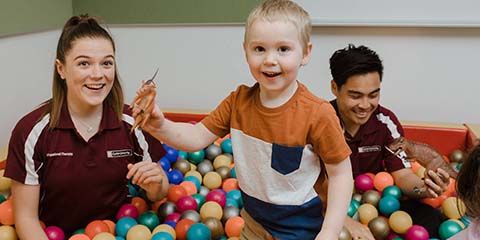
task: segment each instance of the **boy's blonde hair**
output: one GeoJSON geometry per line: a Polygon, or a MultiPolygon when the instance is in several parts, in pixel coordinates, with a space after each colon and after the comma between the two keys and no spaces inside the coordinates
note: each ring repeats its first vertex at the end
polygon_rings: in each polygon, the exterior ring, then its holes
{"type": "Polygon", "coordinates": [[[257,20],[262,20],[270,22],[278,21],[282,21],[291,22],[297,28],[304,52],[306,52],[310,39],[311,32],[312,30],[310,17],[308,13],[300,6],[294,2],[289,0],[267,0],[252,10],[247,19],[245,28],[244,41],[248,40],[247,39],[249,30],[254,22],[257,20]]]}

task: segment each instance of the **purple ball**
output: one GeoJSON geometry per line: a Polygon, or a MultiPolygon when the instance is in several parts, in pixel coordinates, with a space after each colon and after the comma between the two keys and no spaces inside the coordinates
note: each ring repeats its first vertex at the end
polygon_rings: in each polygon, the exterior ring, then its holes
{"type": "Polygon", "coordinates": [[[428,240],[429,238],[429,234],[427,230],[423,227],[418,225],[414,225],[408,229],[406,233],[405,238],[407,240],[428,240]]]}
{"type": "Polygon", "coordinates": [[[188,210],[196,210],[198,205],[197,204],[196,199],[191,196],[184,196],[177,200],[176,204],[176,208],[179,213],[182,213],[188,210]]]}
{"type": "Polygon", "coordinates": [[[124,217],[130,217],[135,219],[138,218],[139,214],[138,210],[134,205],[130,204],[125,204],[121,206],[116,215],[116,219],[118,220],[124,217]]]}
{"type": "Polygon", "coordinates": [[[370,190],[374,188],[374,184],[373,180],[369,175],[365,174],[361,174],[356,177],[354,181],[355,188],[362,192],[364,192],[370,190]]]}
{"type": "Polygon", "coordinates": [[[44,230],[49,240],[63,240],[65,239],[65,235],[62,229],[56,226],[49,226],[44,230]]]}
{"type": "Polygon", "coordinates": [[[224,191],[222,190],[217,189],[209,192],[206,196],[206,201],[213,201],[218,203],[222,208],[225,207],[226,201],[226,195],[224,191]]]}

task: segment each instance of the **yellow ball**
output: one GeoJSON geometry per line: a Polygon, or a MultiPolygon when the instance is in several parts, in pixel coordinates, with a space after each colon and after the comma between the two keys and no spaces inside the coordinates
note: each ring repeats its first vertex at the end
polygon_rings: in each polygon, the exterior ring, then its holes
{"type": "Polygon", "coordinates": [[[11,185],[11,179],[6,177],[4,177],[4,170],[0,170],[0,192],[6,191],[10,189],[11,185]]]}
{"type": "Polygon", "coordinates": [[[209,202],[204,203],[200,209],[200,215],[202,220],[207,219],[205,218],[211,217],[221,220],[221,219],[223,215],[223,210],[221,206],[216,202],[212,201],[207,201],[209,202]]]}
{"type": "Polygon", "coordinates": [[[405,234],[407,231],[413,224],[412,218],[409,215],[409,214],[403,211],[397,211],[393,213],[392,213],[389,219],[389,224],[391,229],[395,232],[401,234],[405,234]]]}
{"type": "Polygon", "coordinates": [[[360,222],[364,224],[368,224],[370,221],[371,220],[377,217],[378,217],[378,211],[372,204],[366,203],[360,206],[357,211],[358,211],[359,215],[360,222]]]}
{"type": "Polygon", "coordinates": [[[148,227],[147,227],[143,225],[136,225],[134,226],[128,230],[126,237],[126,240],[143,240],[150,239],[151,237],[151,233],[148,227]]]}
{"type": "Polygon", "coordinates": [[[172,237],[174,239],[176,239],[176,233],[174,228],[167,224],[161,224],[154,228],[152,235],[153,235],[158,232],[165,232],[169,233],[172,237]]]}
{"type": "Polygon", "coordinates": [[[5,146],[1,148],[0,149],[0,162],[6,159],[7,158],[8,148],[9,147],[5,146]]]}
{"type": "Polygon", "coordinates": [[[445,199],[442,204],[442,210],[444,214],[444,215],[451,219],[460,219],[465,213],[465,209],[466,209],[465,205],[462,200],[459,199],[455,197],[450,197],[446,199],[445,199]]]}
{"type": "Polygon", "coordinates": [[[116,239],[115,236],[114,237],[111,233],[105,232],[101,232],[103,233],[100,233],[96,235],[95,236],[92,240],[114,240],[116,239]]]}
{"type": "Polygon", "coordinates": [[[213,165],[215,169],[219,169],[218,168],[223,166],[228,167],[230,167],[232,160],[229,156],[223,154],[218,156],[214,159],[213,165]]]}
{"type": "Polygon", "coordinates": [[[196,178],[200,181],[198,182],[202,182],[202,178],[203,178],[201,174],[199,174],[201,173],[195,170],[191,170],[187,172],[184,177],[191,176],[197,177],[196,178]]]}
{"type": "Polygon", "coordinates": [[[222,179],[220,175],[216,172],[209,172],[205,174],[203,181],[204,186],[208,188],[209,189],[215,189],[220,188],[222,183],[222,179]]]}
{"type": "Polygon", "coordinates": [[[14,228],[12,226],[2,225],[4,226],[0,226],[0,239],[3,240],[17,240],[17,235],[14,228]]]}

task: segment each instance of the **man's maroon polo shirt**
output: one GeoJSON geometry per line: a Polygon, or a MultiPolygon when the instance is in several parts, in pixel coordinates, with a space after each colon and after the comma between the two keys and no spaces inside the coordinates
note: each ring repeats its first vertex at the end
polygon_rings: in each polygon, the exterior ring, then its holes
{"type": "Polygon", "coordinates": [[[134,120],[128,112],[128,107],[124,109],[123,120],[119,121],[111,107],[105,105],[99,131],[87,142],[78,134],[68,112],[68,108],[63,106],[58,127],[49,130],[49,114],[41,118],[47,106],[41,107],[28,114],[19,121],[13,131],[10,141],[5,175],[16,181],[29,185],[41,185],[40,193],[39,214],[40,218],[47,226],[52,225],[59,226],[68,234],[80,228],[84,228],[90,221],[97,219],[113,219],[120,206],[129,200],[128,182],[126,178],[127,170],[127,164],[142,161],[158,161],[165,153],[161,143],[149,135],[138,130],[130,134],[130,128],[134,120]]]}

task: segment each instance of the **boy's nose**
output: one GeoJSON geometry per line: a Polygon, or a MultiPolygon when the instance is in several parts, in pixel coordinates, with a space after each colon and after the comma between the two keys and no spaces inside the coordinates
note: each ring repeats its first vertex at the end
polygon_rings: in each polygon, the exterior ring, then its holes
{"type": "Polygon", "coordinates": [[[278,63],[276,55],[274,53],[270,53],[268,54],[267,54],[264,60],[264,64],[267,65],[277,65],[278,63]]]}

